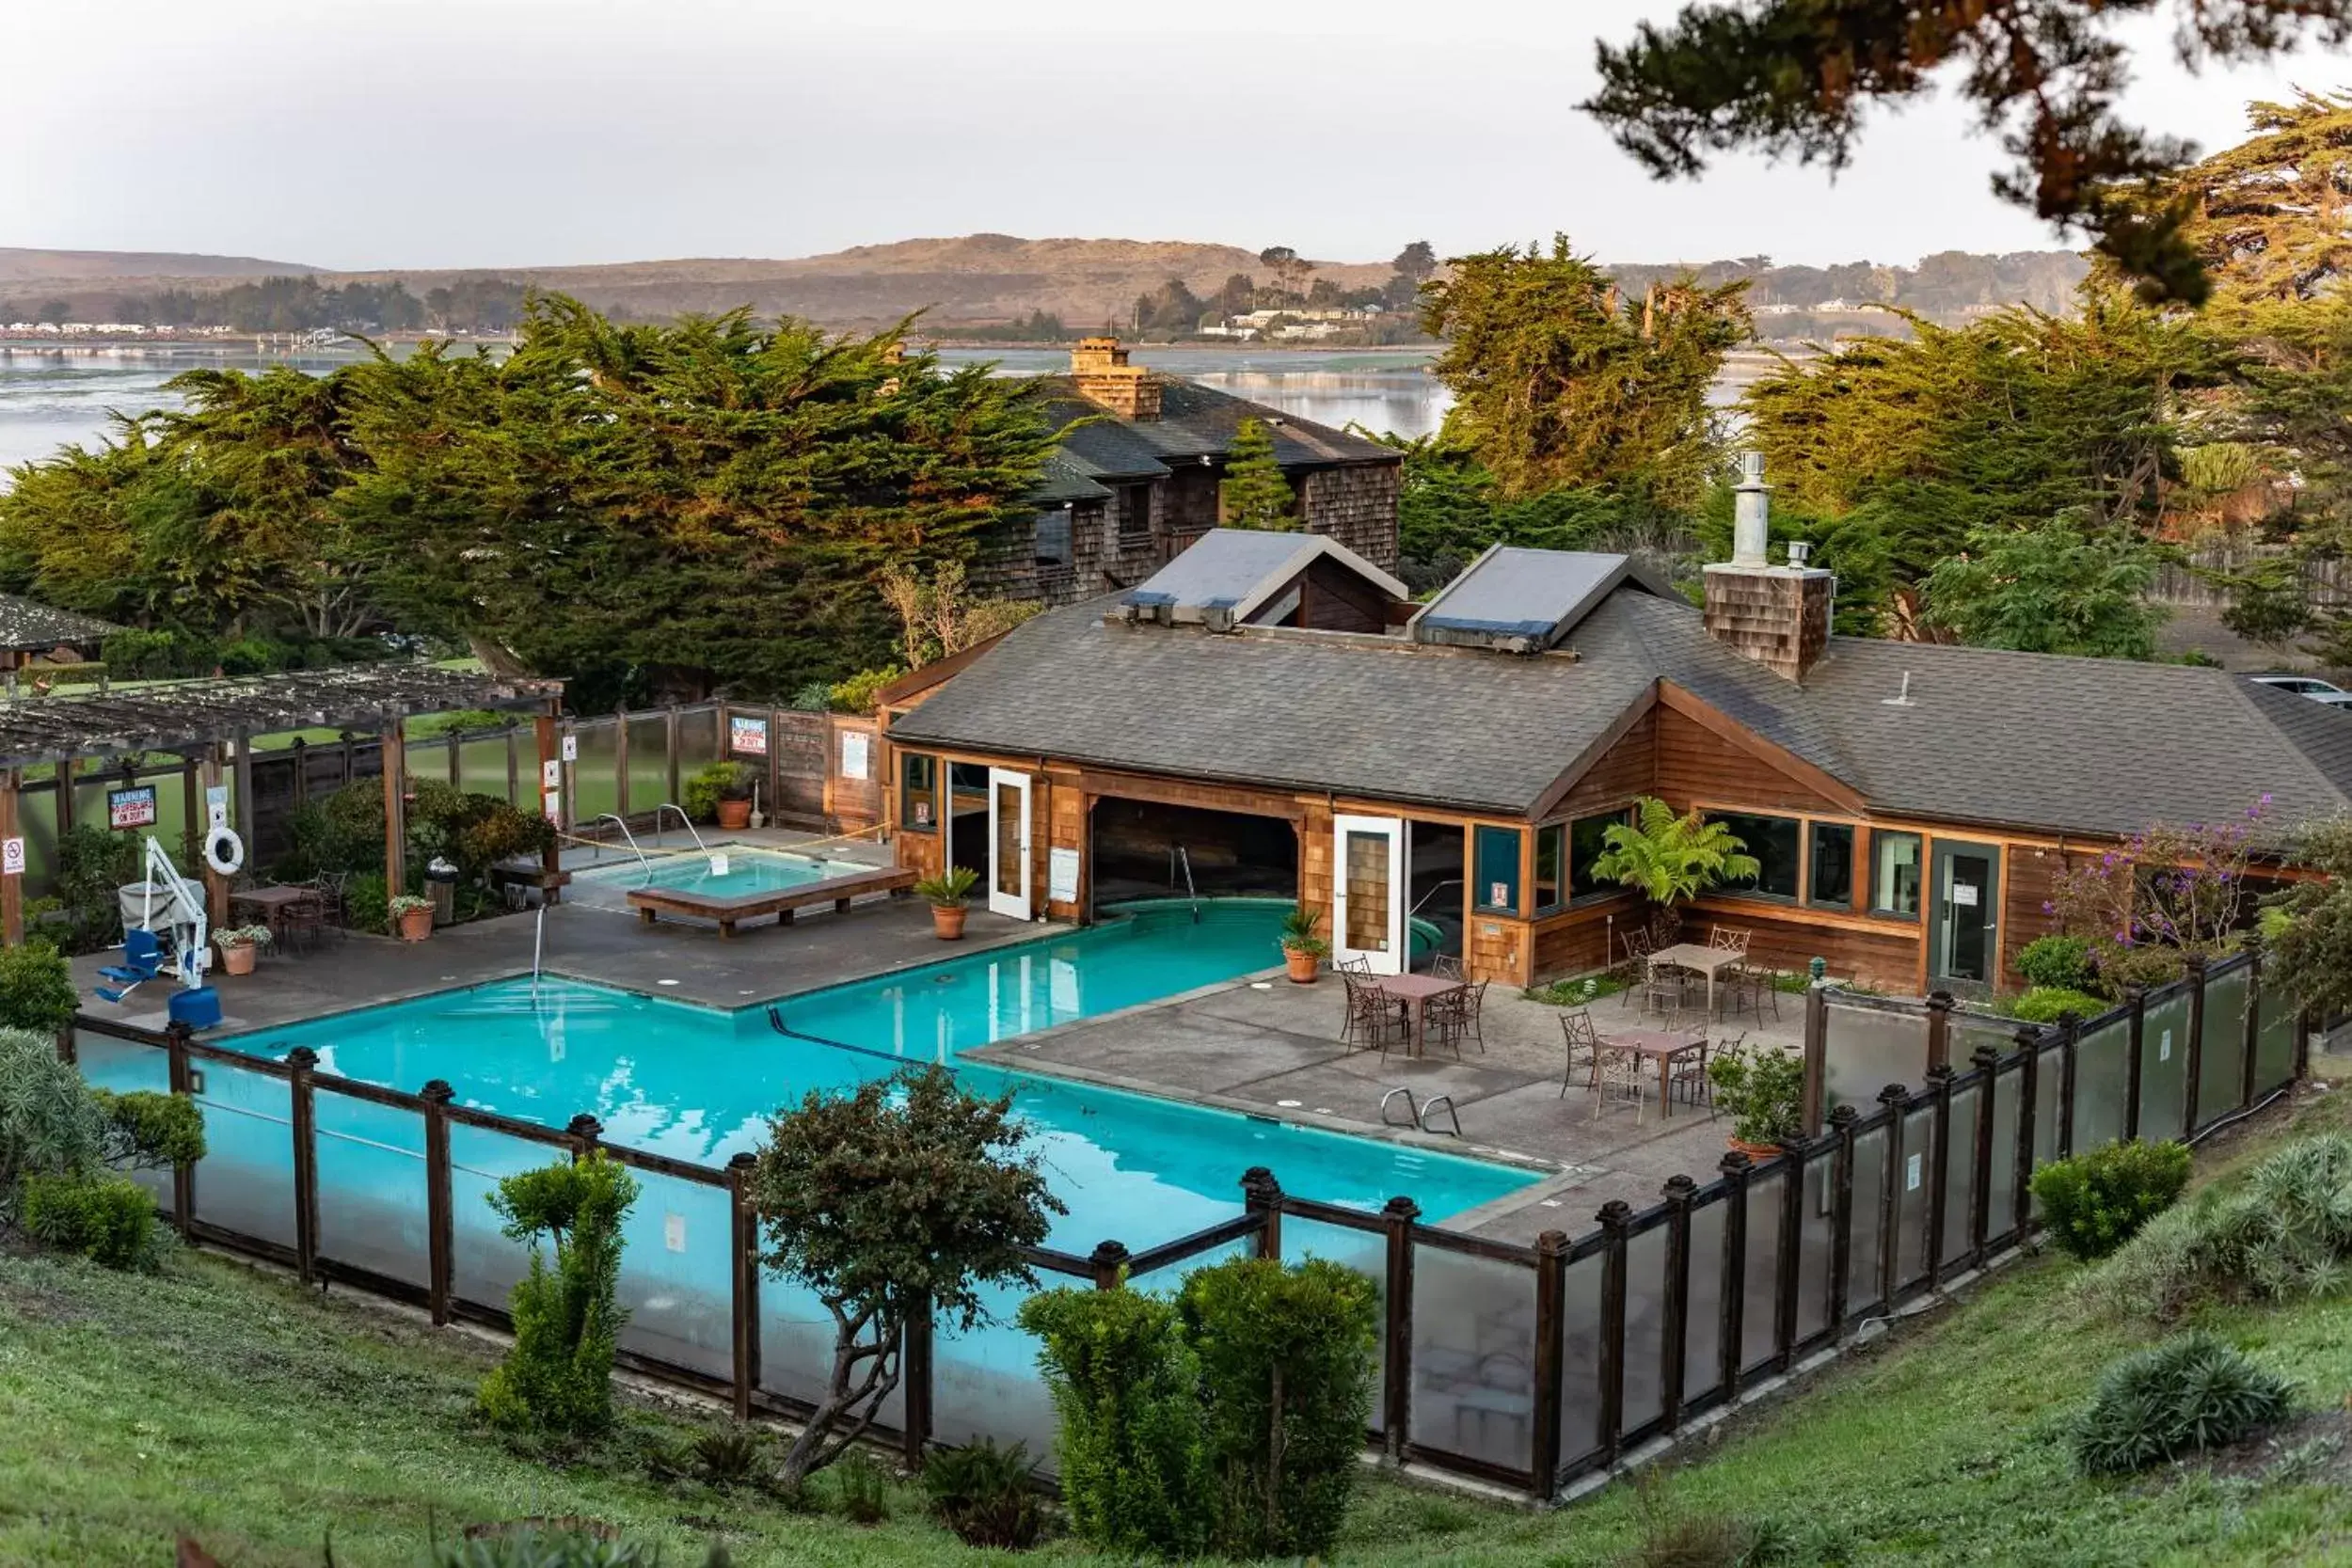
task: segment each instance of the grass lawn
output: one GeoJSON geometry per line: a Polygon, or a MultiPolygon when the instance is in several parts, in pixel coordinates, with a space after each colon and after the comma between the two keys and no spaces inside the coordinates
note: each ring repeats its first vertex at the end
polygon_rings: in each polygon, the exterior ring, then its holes
{"type": "MultiPolygon", "coordinates": [[[[417,1561],[429,1528],[526,1515],[589,1514],[663,1546],[663,1562],[695,1568],[711,1535],[723,1536],[735,1564],[927,1564],[989,1561],[921,1519],[914,1493],[900,1493],[892,1523],[862,1529],[828,1513],[793,1513],[755,1493],[655,1481],[623,1453],[695,1431],[694,1417],[637,1408],[614,1457],[558,1469],[512,1452],[473,1422],[471,1390],[492,1356],[488,1347],[206,1256],[184,1257],[160,1280],[0,1252],[0,1563],[91,1565],[161,1563],[174,1530],[188,1528],[228,1565],[316,1564],[331,1529],[337,1563],[367,1568],[417,1561]]],[[[2137,1339],[2076,1313],[2066,1294],[2073,1265],[2048,1257],[2010,1270],[1958,1308],[1911,1326],[1639,1490],[1621,1484],[1591,1502],[1541,1517],[1380,1482],[1367,1488],[1337,1562],[1553,1568],[1621,1562],[1661,1520],[1773,1520],[1809,1545],[1794,1561],[2080,1564],[2352,1562],[2352,1454],[2344,1451],[2345,1391],[2352,1386],[2352,1301],[2212,1312],[2203,1322],[2300,1384],[2310,1418],[2250,1450],[2122,1483],[2075,1477],[2063,1434],[2104,1365],[2137,1339]]],[[[2303,1112],[2301,1129],[2352,1122],[2352,1094],[2336,1093],[2303,1112]]],[[[1064,1541],[1037,1555],[1047,1563],[1089,1560],[1064,1541]]],[[[2238,1152],[2257,1153],[2282,1134],[2274,1128],[2238,1152]]]]}

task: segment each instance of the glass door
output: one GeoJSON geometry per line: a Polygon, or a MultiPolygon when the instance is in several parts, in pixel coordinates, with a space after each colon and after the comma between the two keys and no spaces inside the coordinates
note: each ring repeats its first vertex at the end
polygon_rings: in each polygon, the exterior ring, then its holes
{"type": "Polygon", "coordinates": [[[1999,847],[1939,839],[1934,843],[1929,987],[1970,995],[1989,992],[1997,981],[1999,946],[1997,934],[1999,847]]]}
{"type": "Polygon", "coordinates": [[[1004,769],[991,769],[989,805],[990,855],[988,907],[992,912],[1025,921],[1032,917],[1028,861],[1031,839],[1030,776],[1004,769]]]}
{"type": "Polygon", "coordinates": [[[1374,972],[1397,974],[1406,969],[1405,924],[1406,859],[1402,818],[1341,816],[1336,818],[1332,918],[1329,937],[1335,961],[1367,958],[1374,972]]]}

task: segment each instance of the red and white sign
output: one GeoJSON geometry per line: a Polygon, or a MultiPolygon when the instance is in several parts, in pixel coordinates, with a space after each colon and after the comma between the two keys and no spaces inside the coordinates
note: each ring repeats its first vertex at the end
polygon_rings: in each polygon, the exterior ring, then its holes
{"type": "Polygon", "coordinates": [[[731,715],[729,719],[729,751],[738,754],[764,756],[769,752],[769,722],[763,719],[731,715]]]}
{"type": "Polygon", "coordinates": [[[157,822],[157,792],[153,785],[120,787],[107,792],[108,826],[116,830],[152,826],[157,822]]]}

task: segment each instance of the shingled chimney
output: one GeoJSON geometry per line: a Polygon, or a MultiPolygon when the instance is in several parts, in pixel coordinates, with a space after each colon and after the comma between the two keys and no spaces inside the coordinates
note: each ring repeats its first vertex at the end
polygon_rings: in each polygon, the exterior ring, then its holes
{"type": "Polygon", "coordinates": [[[1080,394],[1121,418],[1132,420],[1158,420],[1161,413],[1161,385],[1146,370],[1128,365],[1128,351],[1113,337],[1082,338],[1072,353],[1071,373],[1080,394]]]}
{"type": "Polygon", "coordinates": [[[1801,682],[1826,648],[1834,606],[1835,574],[1804,564],[1809,546],[1791,542],[1788,565],[1774,567],[1768,562],[1769,499],[1760,452],[1741,454],[1741,482],[1737,488],[1732,561],[1706,565],[1703,622],[1710,636],[1791,682],[1801,682]]]}

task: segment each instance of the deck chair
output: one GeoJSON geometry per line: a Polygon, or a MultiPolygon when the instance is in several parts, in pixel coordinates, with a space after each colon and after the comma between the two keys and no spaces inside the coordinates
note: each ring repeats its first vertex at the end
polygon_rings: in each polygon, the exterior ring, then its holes
{"type": "Polygon", "coordinates": [[[97,994],[107,1002],[119,1004],[139,985],[157,976],[161,971],[164,958],[162,944],[153,932],[134,928],[125,931],[122,964],[103,966],[100,971],[101,982],[95,989],[97,994]]]}

